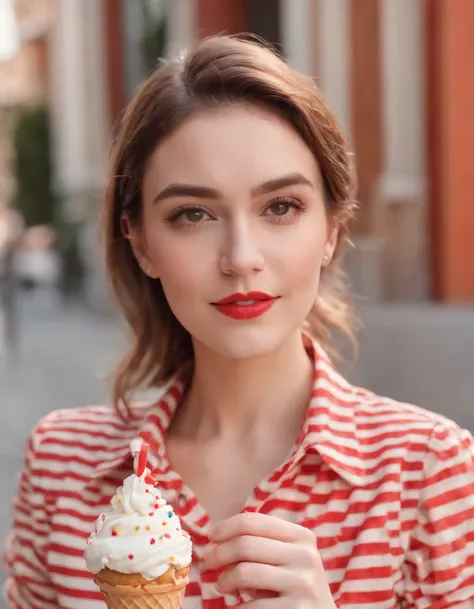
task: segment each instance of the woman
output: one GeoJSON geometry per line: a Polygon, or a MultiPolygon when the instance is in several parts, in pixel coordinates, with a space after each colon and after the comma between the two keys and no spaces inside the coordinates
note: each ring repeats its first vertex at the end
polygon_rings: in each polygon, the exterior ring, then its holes
{"type": "Polygon", "coordinates": [[[136,435],[150,443],[155,476],[165,499],[173,506],[193,538],[195,554],[184,608],[229,608],[241,603],[248,609],[330,609],[336,607],[471,607],[474,594],[474,483],[471,436],[443,417],[380,397],[349,384],[337,372],[326,354],[334,328],[352,337],[352,319],[338,281],[339,260],[354,209],[351,163],[342,135],[315,85],[259,44],[219,36],[202,42],[187,58],[159,69],[149,77],[123,116],[113,148],[104,213],[108,269],[114,294],[132,329],[134,341],[115,378],[114,409],[99,407],[54,412],[39,423],[31,438],[16,507],[16,519],[8,554],[10,570],[8,593],[10,607],[98,609],[104,605],[83,560],[84,543],[97,516],[131,467],[127,446],[136,435]],[[128,399],[136,387],[164,387],[163,397],[152,406],[134,404],[128,399]]]}

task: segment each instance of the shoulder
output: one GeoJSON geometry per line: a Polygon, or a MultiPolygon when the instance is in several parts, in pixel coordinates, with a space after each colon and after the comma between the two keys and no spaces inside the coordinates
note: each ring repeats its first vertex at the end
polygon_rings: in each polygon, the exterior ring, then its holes
{"type": "Polygon", "coordinates": [[[33,433],[35,444],[43,446],[47,444],[56,443],[73,446],[80,446],[85,443],[89,446],[97,447],[101,444],[105,447],[123,438],[124,433],[139,426],[149,407],[149,404],[138,404],[133,406],[133,415],[128,419],[122,418],[115,408],[108,406],[89,406],[77,408],[56,410],[48,414],[40,420],[33,433]]]}
{"type": "Polygon", "coordinates": [[[421,471],[426,474],[427,469],[439,468],[453,460],[472,461],[474,454],[474,442],[470,432],[459,427],[457,423],[445,416],[422,407],[381,396],[365,389],[354,387],[354,420],[357,437],[361,443],[377,445],[384,448],[384,455],[402,448],[405,462],[416,459],[422,464],[421,471]]]}
{"type": "Polygon", "coordinates": [[[53,411],[41,419],[30,435],[26,457],[26,465],[33,484],[39,491],[58,491],[63,483],[82,484],[92,477],[98,468],[120,462],[128,453],[129,443],[138,432],[141,424],[149,409],[149,405],[144,403],[133,406],[133,417],[125,421],[114,408],[107,406],[91,406],[53,411]]]}
{"type": "Polygon", "coordinates": [[[360,387],[352,387],[354,414],[356,419],[370,424],[374,427],[383,427],[388,425],[392,429],[416,431],[420,433],[427,432],[431,434],[436,430],[442,430],[446,433],[451,432],[455,434],[461,431],[455,422],[444,415],[432,411],[427,408],[409,403],[395,400],[385,396],[378,395],[371,391],[360,387]]]}
{"type": "Polygon", "coordinates": [[[343,424],[356,443],[363,445],[378,443],[380,447],[401,443],[409,446],[412,442],[416,444],[422,439],[426,441],[434,434],[453,438],[463,434],[457,424],[444,415],[431,411],[427,405],[420,406],[379,395],[367,388],[356,385],[339,372],[327,357],[317,360],[316,380],[312,395],[320,396],[328,406],[327,417],[335,430],[343,424]]]}
{"type": "Polygon", "coordinates": [[[433,435],[452,439],[467,434],[455,422],[443,415],[430,410],[428,405],[424,407],[393,399],[389,397],[377,394],[369,389],[353,384],[332,367],[324,369],[325,377],[320,383],[321,393],[330,399],[334,422],[345,421],[355,435],[355,439],[363,444],[370,444],[371,441],[389,445],[394,443],[395,439],[408,445],[412,442],[417,443],[422,439],[428,440],[433,435]]]}
{"type": "Polygon", "coordinates": [[[415,484],[422,488],[425,481],[442,470],[447,477],[456,477],[456,471],[461,471],[472,477],[474,448],[472,435],[447,417],[422,407],[378,395],[367,389],[352,385],[338,374],[333,373],[327,377],[326,387],[329,391],[330,405],[326,412],[325,436],[329,441],[328,459],[334,462],[340,472],[346,475],[353,484],[363,485],[372,484],[379,485],[388,480],[398,480],[401,489],[415,484]]]}

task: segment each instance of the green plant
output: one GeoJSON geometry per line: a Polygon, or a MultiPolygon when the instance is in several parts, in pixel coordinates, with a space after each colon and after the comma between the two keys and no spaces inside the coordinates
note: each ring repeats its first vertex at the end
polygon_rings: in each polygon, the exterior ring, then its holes
{"type": "Polygon", "coordinates": [[[159,59],[164,56],[167,39],[167,32],[166,21],[164,17],[157,17],[145,1],[142,8],[144,15],[144,21],[145,25],[142,42],[142,48],[144,63],[146,74],[150,73],[157,65],[159,59]]]}
{"type": "Polygon", "coordinates": [[[22,215],[27,226],[33,226],[43,224],[53,225],[56,219],[57,207],[57,200],[52,185],[51,136],[48,110],[44,105],[20,110],[14,132],[14,169],[16,181],[16,206],[22,215]]]}

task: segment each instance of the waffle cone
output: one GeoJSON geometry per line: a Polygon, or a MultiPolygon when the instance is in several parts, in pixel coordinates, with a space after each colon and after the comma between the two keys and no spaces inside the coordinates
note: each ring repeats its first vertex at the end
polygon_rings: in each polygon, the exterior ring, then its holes
{"type": "Polygon", "coordinates": [[[181,609],[186,586],[188,582],[188,569],[177,572],[172,568],[158,579],[150,581],[144,580],[141,576],[134,574],[123,574],[105,569],[96,576],[96,582],[104,596],[104,600],[108,609],[181,609]]]}

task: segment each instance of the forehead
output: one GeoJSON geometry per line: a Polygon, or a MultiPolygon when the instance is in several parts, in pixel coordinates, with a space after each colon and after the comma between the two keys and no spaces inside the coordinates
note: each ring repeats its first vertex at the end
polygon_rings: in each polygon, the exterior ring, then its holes
{"type": "Polygon", "coordinates": [[[216,187],[221,189],[248,186],[292,172],[302,173],[316,183],[320,182],[318,166],[312,152],[294,128],[279,117],[266,110],[251,106],[233,106],[223,108],[204,110],[181,124],[167,139],[158,145],[151,158],[146,171],[144,187],[151,186],[158,188],[172,182],[184,182],[216,187]]]}

